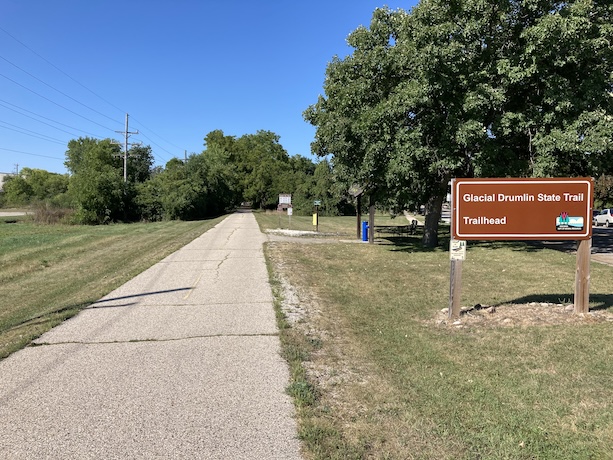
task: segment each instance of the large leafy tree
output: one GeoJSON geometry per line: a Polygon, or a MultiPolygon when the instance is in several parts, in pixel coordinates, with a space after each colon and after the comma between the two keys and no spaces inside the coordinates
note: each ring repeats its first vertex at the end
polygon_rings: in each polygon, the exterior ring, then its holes
{"type": "Polygon", "coordinates": [[[79,138],[68,143],[68,147],[65,164],[71,175],[69,186],[69,193],[73,198],[76,205],[76,213],[75,218],[79,223],[93,224],[108,223],[123,218],[124,210],[124,188],[122,166],[119,146],[114,144],[109,140],[98,140],[90,138],[79,138]]]}
{"type": "Polygon", "coordinates": [[[243,181],[243,195],[246,201],[250,201],[254,207],[264,208],[277,206],[279,193],[289,193],[285,189],[284,178],[291,174],[291,169],[289,163],[289,155],[279,142],[279,136],[273,132],[260,130],[255,134],[243,135],[236,142],[236,160],[239,174],[243,181]]]}
{"type": "Polygon", "coordinates": [[[613,54],[613,3],[607,0],[547,1],[510,2],[513,8],[507,16],[506,27],[511,38],[510,46],[502,47],[496,63],[505,97],[503,110],[497,115],[492,126],[492,133],[495,138],[494,145],[507,151],[523,152],[526,160],[524,167],[525,175],[554,176],[597,175],[610,167],[613,123],[611,118],[613,105],[612,90],[613,54]]]}
{"type": "Polygon", "coordinates": [[[293,166],[298,163],[292,163],[288,154],[280,143],[280,137],[273,132],[261,130],[254,134],[246,134],[237,139],[233,136],[225,136],[221,130],[211,131],[205,138],[206,155],[216,155],[232,165],[232,174],[236,180],[235,191],[242,197],[242,201],[250,201],[253,207],[262,208],[277,206],[279,193],[291,193],[294,186],[292,179],[294,171],[293,166]]]}
{"type": "Polygon", "coordinates": [[[233,172],[234,168],[232,164],[228,162],[228,153],[213,142],[203,153],[190,155],[185,162],[175,158],[168,162],[164,170],[157,173],[149,180],[138,185],[136,200],[142,218],[148,220],[166,220],[177,219],[190,220],[203,218],[222,213],[237,204],[239,196],[236,192],[236,178],[233,172]]]}
{"type": "Polygon", "coordinates": [[[136,185],[136,202],[142,219],[150,221],[182,219],[192,218],[196,213],[196,205],[198,189],[189,181],[185,163],[175,158],[169,161],[164,169],[149,180],[136,185]]]}
{"type": "Polygon", "coordinates": [[[29,204],[34,193],[30,184],[23,175],[17,175],[15,176],[7,176],[3,186],[3,198],[8,205],[14,205],[19,206],[29,204]]]}
{"type": "Polygon", "coordinates": [[[611,154],[611,32],[611,2],[590,0],[562,2],[548,0],[483,0],[461,1],[424,0],[410,13],[400,10],[376,9],[369,29],[360,27],[348,37],[348,42],[355,50],[345,59],[334,58],[326,70],[325,94],[305,112],[305,118],[317,127],[313,151],[322,156],[331,155],[337,177],[348,187],[357,182],[380,202],[401,208],[426,204],[425,245],[437,245],[437,229],[442,203],[451,177],[478,175],[499,176],[584,175],[601,171],[611,154]]]}
{"type": "Polygon", "coordinates": [[[19,175],[9,176],[4,185],[4,198],[7,204],[14,205],[25,205],[37,203],[44,203],[48,205],[63,207],[67,206],[66,193],[68,189],[69,177],[67,174],[59,174],[53,173],[40,169],[33,169],[25,167],[21,170],[19,175]]]}

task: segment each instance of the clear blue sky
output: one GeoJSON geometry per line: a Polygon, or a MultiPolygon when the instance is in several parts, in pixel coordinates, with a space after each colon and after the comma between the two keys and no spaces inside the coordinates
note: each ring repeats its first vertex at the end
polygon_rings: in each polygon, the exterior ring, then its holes
{"type": "Polygon", "coordinates": [[[141,131],[129,140],[152,146],[156,163],[163,166],[170,158],[203,151],[203,137],[212,130],[221,129],[227,135],[241,136],[263,130],[274,131],[290,155],[310,156],[310,145],[316,130],[302,119],[302,113],[321,93],[327,64],[335,54],[342,57],[352,53],[346,42],[347,35],[361,25],[368,26],[375,8],[385,6],[409,10],[417,1],[337,0],[280,1],[142,0],[0,0],[0,172],[14,172],[16,165],[62,173],[66,172],[63,162],[68,141],[81,136],[122,139],[126,112],[130,115],[129,131],[141,131]]]}

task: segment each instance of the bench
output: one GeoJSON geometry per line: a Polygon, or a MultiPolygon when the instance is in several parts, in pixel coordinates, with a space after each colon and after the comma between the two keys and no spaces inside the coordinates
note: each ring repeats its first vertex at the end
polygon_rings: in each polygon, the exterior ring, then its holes
{"type": "Polygon", "coordinates": [[[412,220],[410,225],[403,225],[381,226],[374,225],[375,235],[380,234],[402,235],[416,234],[417,230],[418,220],[412,220]]]}

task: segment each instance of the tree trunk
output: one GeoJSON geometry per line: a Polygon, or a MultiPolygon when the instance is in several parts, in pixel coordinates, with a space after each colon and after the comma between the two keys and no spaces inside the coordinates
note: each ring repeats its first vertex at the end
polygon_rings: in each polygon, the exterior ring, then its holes
{"type": "MultiPolygon", "coordinates": [[[[422,244],[426,247],[436,247],[438,244],[438,227],[442,212],[442,207],[444,195],[439,193],[429,199],[425,206],[425,217],[424,232],[422,240],[422,244]]],[[[443,190],[446,192],[446,184],[443,190]]]]}

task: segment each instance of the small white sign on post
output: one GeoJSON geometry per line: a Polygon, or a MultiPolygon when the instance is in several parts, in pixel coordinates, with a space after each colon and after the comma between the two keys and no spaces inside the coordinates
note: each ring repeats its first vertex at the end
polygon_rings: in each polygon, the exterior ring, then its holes
{"type": "Polygon", "coordinates": [[[462,240],[456,240],[452,238],[450,241],[450,260],[459,260],[463,261],[466,257],[466,241],[462,240]]]}
{"type": "Polygon", "coordinates": [[[292,216],[293,214],[293,208],[289,207],[288,209],[287,207],[287,214],[288,216],[292,216]]]}

